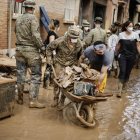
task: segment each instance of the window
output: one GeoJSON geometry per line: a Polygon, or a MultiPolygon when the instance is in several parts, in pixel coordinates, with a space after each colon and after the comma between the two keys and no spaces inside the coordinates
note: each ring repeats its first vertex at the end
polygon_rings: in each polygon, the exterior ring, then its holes
{"type": "Polygon", "coordinates": [[[22,7],[23,3],[16,2],[16,0],[14,0],[12,1],[13,13],[13,19],[15,19],[20,15],[24,13],[24,8],[22,7]]]}
{"type": "Polygon", "coordinates": [[[74,21],[75,15],[75,10],[76,0],[66,0],[65,4],[64,15],[64,23],[72,23],[73,25],[74,21]]]}

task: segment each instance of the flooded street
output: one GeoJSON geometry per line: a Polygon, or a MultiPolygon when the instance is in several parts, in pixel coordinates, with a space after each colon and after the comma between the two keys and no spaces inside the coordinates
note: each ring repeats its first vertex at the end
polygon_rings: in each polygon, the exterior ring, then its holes
{"type": "Polygon", "coordinates": [[[78,140],[76,139],[83,140],[139,140],[140,138],[140,93],[139,95],[140,87],[140,79],[138,70],[134,70],[130,80],[127,94],[123,94],[122,99],[116,98],[117,88],[117,79],[109,78],[107,88],[107,92],[111,92],[115,95],[108,98],[108,100],[104,102],[100,102],[95,105],[95,112],[96,124],[95,128],[91,129],[83,128],[70,123],[64,121],[61,111],[57,111],[56,109],[51,107],[52,99],[52,89],[49,90],[49,92],[41,88],[40,95],[41,99],[45,100],[47,105],[46,109],[28,109],[28,94],[24,94],[24,105],[22,106],[16,104],[15,109],[15,115],[9,118],[4,119],[0,121],[0,140],[78,140]]]}
{"type": "Polygon", "coordinates": [[[124,122],[123,131],[118,137],[115,138],[118,139],[119,137],[119,140],[123,139],[128,140],[139,140],[140,138],[140,107],[139,109],[140,103],[140,78],[138,78],[134,80],[130,86],[128,90],[128,94],[127,99],[128,97],[128,105],[125,109],[123,114],[122,121],[124,122]]]}

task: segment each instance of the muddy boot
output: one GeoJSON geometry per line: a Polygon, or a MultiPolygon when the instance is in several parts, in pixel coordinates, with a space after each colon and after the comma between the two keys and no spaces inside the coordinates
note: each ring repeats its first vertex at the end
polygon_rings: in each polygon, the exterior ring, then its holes
{"type": "Polygon", "coordinates": [[[58,97],[54,97],[53,104],[52,102],[51,107],[55,107],[58,106],[58,100],[59,98],[58,97]]]}
{"type": "Polygon", "coordinates": [[[123,85],[120,81],[118,85],[118,91],[119,93],[117,95],[118,98],[121,98],[122,95],[122,91],[123,85]]]}
{"type": "Polygon", "coordinates": [[[45,104],[41,103],[38,102],[37,98],[32,98],[34,99],[30,99],[29,106],[29,108],[41,108],[39,109],[44,108],[46,107],[45,104]]]}
{"type": "Polygon", "coordinates": [[[127,93],[127,82],[123,83],[122,91],[123,93],[127,93]]]}
{"type": "Polygon", "coordinates": [[[17,99],[16,100],[18,104],[23,105],[23,93],[24,85],[22,84],[18,84],[16,85],[17,99]]]}
{"type": "Polygon", "coordinates": [[[31,108],[45,108],[45,104],[43,104],[39,102],[37,96],[38,98],[40,85],[38,84],[31,83],[30,86],[30,90],[29,91],[30,95],[30,99],[29,106],[31,108]]]}

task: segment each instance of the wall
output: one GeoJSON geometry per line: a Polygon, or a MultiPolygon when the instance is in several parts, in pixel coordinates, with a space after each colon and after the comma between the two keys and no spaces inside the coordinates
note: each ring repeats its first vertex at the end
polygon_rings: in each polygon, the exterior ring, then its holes
{"type": "MultiPolygon", "coordinates": [[[[36,0],[37,5],[36,6],[36,12],[35,12],[37,16],[39,21],[40,12],[39,11],[39,6],[45,5],[44,6],[47,11],[50,18],[56,18],[60,20],[60,26],[61,26],[59,34],[61,36],[64,34],[70,24],[64,24],[63,21],[64,15],[65,1],[67,0],[36,0]]],[[[8,9],[9,8],[8,1],[10,0],[6,0],[2,1],[2,0],[0,2],[0,49],[7,49],[8,47],[8,14],[9,16],[8,9]]],[[[107,2],[106,14],[105,19],[105,29],[108,29],[112,23],[113,17],[113,11],[115,7],[116,9],[116,16],[117,14],[117,8],[118,0],[90,0],[88,12],[86,14],[88,13],[89,20],[92,24],[93,22],[93,1],[95,1],[101,4],[105,4],[103,3],[107,2]],[[114,3],[115,1],[115,5],[114,3]]],[[[13,19],[12,22],[12,43],[11,48],[15,48],[15,35],[14,31],[15,27],[15,19],[13,19]]],[[[76,0],[75,19],[76,23],[78,23],[79,15],[79,10],[80,0],[76,0]]],[[[47,36],[47,33],[41,24],[40,25],[41,36],[43,40],[44,41],[47,36]]],[[[128,0],[128,5],[127,3],[125,14],[126,12],[125,19],[128,18],[128,14],[129,2],[131,0],[128,0]]],[[[116,21],[116,17],[115,15],[115,19],[116,21]]]]}
{"type": "MultiPolygon", "coordinates": [[[[50,19],[55,19],[56,17],[59,21],[60,19],[60,27],[61,27],[60,31],[60,35],[63,35],[64,31],[67,29],[63,24],[64,8],[65,4],[65,0],[36,0],[37,5],[36,8],[36,14],[38,15],[38,19],[40,14],[39,11],[39,6],[42,6],[43,5],[48,13],[48,15],[50,19]]],[[[41,31],[43,35],[42,34],[43,39],[46,37],[44,36],[46,31],[44,31],[44,30],[41,26],[41,31]]]]}
{"type": "MultiPolygon", "coordinates": [[[[63,22],[64,12],[65,4],[65,0],[36,0],[36,8],[35,13],[38,18],[39,23],[40,21],[40,15],[39,6],[44,6],[47,12],[50,19],[55,19],[56,17],[59,21],[60,19],[60,27],[59,36],[65,35],[64,34],[67,30],[70,25],[71,24],[64,24],[63,22]]],[[[15,22],[17,20],[13,20],[12,27],[12,47],[15,47],[15,32],[14,34],[15,22]]],[[[40,28],[41,36],[44,42],[45,38],[46,40],[47,34],[47,33],[41,23],[40,24],[40,28]]],[[[76,0],[76,6],[75,15],[75,19],[76,23],[78,22],[79,8],[79,1],[81,0],[76,0]]]]}
{"type": "MultiPolygon", "coordinates": [[[[37,5],[37,9],[38,9],[38,5],[39,6],[44,5],[44,6],[47,11],[50,18],[50,19],[55,18],[53,19],[58,18],[56,19],[60,20],[60,27],[61,27],[59,32],[60,34],[60,36],[64,34],[70,24],[65,24],[63,23],[64,13],[65,4],[65,0],[36,0],[37,5]]],[[[76,4],[75,15],[75,19],[76,23],[78,22],[79,6],[79,0],[76,0],[76,4]]],[[[38,16],[39,14],[38,10],[37,10],[36,9],[38,16]]]]}
{"type": "Polygon", "coordinates": [[[0,49],[2,49],[7,48],[8,44],[8,0],[4,0],[4,1],[1,0],[0,3],[0,49]]]}
{"type": "Polygon", "coordinates": [[[105,29],[109,29],[111,26],[113,22],[113,13],[114,15],[114,23],[117,19],[117,15],[118,5],[118,0],[108,0],[107,3],[106,15],[106,19],[107,19],[105,22],[105,29]],[[115,14],[114,12],[115,9],[115,14]]]}

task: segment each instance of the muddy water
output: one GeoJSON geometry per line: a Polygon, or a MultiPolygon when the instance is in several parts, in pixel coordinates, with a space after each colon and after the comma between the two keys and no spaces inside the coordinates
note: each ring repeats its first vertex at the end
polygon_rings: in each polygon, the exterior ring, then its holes
{"type": "Polygon", "coordinates": [[[124,94],[121,99],[116,98],[117,88],[117,80],[113,78],[109,78],[107,88],[107,92],[111,92],[115,95],[104,102],[100,102],[95,105],[95,113],[96,125],[94,129],[90,129],[82,128],[73,124],[64,121],[62,116],[62,112],[58,111],[54,108],[51,108],[52,96],[52,89],[47,91],[41,88],[40,94],[40,98],[46,101],[47,108],[43,109],[28,109],[28,94],[24,94],[24,106],[16,105],[15,108],[15,116],[0,121],[0,140],[78,140],[76,139],[83,140],[139,140],[140,122],[140,116],[139,112],[140,98],[139,92],[140,82],[140,78],[136,78],[139,72],[135,71],[133,73],[131,85],[129,87],[129,94],[124,94]]]}
{"type": "Polygon", "coordinates": [[[140,140],[140,77],[136,79],[132,81],[132,82],[129,88],[128,89],[128,94],[127,96],[128,100],[128,104],[124,111],[122,118],[123,123],[124,121],[123,132],[115,138],[113,139],[126,140],[140,140]]]}

